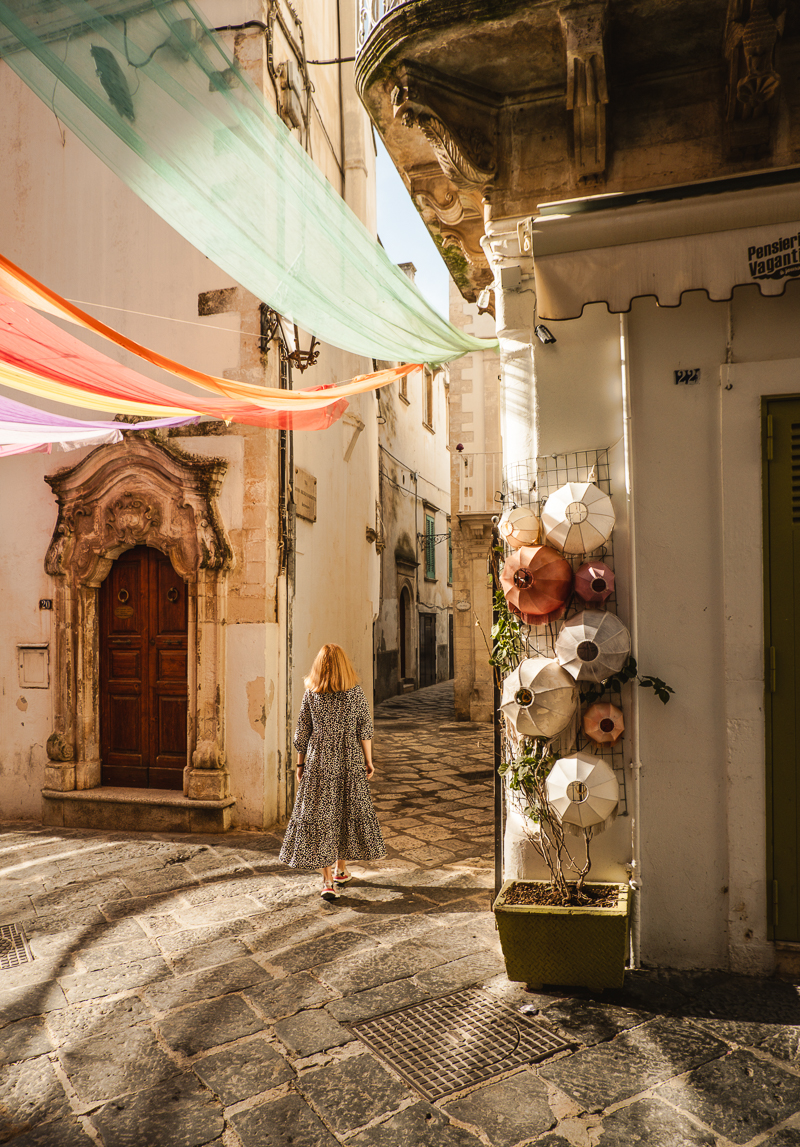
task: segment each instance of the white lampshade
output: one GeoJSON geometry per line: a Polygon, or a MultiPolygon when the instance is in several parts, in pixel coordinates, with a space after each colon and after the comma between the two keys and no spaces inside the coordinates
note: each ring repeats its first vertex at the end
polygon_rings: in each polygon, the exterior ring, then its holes
{"type": "Polygon", "coordinates": [[[567,483],[548,498],[541,519],[548,544],[568,554],[583,554],[592,552],[604,544],[611,535],[615,522],[615,515],[610,497],[592,483],[567,483]]]}
{"type": "Polygon", "coordinates": [[[553,659],[540,657],[526,659],[504,680],[501,707],[507,719],[520,735],[550,738],[562,731],[569,723],[576,710],[578,702],[578,689],[572,677],[553,659]]]}
{"type": "Polygon", "coordinates": [[[540,531],[540,521],[532,508],[522,506],[505,511],[501,517],[498,527],[501,536],[511,548],[518,549],[523,546],[536,545],[540,531]]]}
{"type": "Polygon", "coordinates": [[[599,682],[621,670],[630,656],[631,640],[628,630],[615,614],[599,610],[584,610],[565,622],[556,641],[555,651],[558,662],[576,679],[599,682]]]}
{"type": "Polygon", "coordinates": [[[583,751],[578,751],[568,756],[557,760],[546,780],[546,790],[548,801],[564,826],[576,830],[591,828],[595,833],[604,830],[616,814],[619,802],[619,785],[613,769],[604,759],[583,751]]]}

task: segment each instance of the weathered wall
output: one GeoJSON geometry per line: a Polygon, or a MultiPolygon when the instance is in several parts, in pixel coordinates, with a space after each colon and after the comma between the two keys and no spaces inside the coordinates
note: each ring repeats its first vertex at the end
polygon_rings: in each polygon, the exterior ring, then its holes
{"type": "MultiPolygon", "coordinates": [[[[227,679],[219,684],[227,716],[227,756],[239,824],[259,828],[283,817],[292,792],[285,731],[293,726],[309,658],[324,640],[338,640],[349,649],[371,694],[372,626],[379,594],[377,556],[365,539],[366,525],[374,525],[377,493],[376,399],[370,395],[352,401],[347,420],[320,434],[295,435],[295,462],[317,475],[320,511],[316,524],[298,523],[294,605],[295,665],[286,665],[286,577],[279,566],[280,521],[278,432],[245,427],[194,428],[171,437],[188,453],[225,457],[229,464],[220,497],[221,515],[235,554],[227,595],[227,679]],[[356,421],[365,425],[348,463],[343,460],[356,421]]],[[[237,285],[152,213],[35,99],[6,66],[0,63],[0,123],[6,159],[0,171],[0,217],[3,253],[39,279],[134,339],[201,370],[254,383],[278,386],[279,360],[275,342],[264,359],[258,340],[258,301],[239,288],[217,305],[218,292],[237,285]]],[[[16,642],[48,639],[49,614],[38,611],[38,599],[55,595],[42,563],[55,521],[55,500],[42,478],[62,464],[74,465],[86,452],[4,459],[0,498],[0,524],[13,543],[0,558],[0,586],[8,608],[0,619],[1,814],[38,819],[47,738],[52,731],[52,690],[29,691],[21,702],[17,681],[16,642]]],[[[374,229],[374,163],[367,117],[350,93],[341,112],[339,68],[315,69],[313,103],[308,105],[308,132],[297,133],[337,191],[343,190],[367,226],[374,229]]],[[[321,60],[352,54],[353,14],[345,5],[340,39],[335,7],[300,6],[307,57],[321,60]]],[[[372,368],[368,361],[323,346],[317,367],[293,379],[295,387],[340,382],[372,368]]],[[[262,33],[224,34],[255,82],[274,100],[262,33]]],[[[258,4],[213,0],[206,14],[212,24],[236,24],[263,18],[258,4]]],[[[119,351],[116,356],[150,377],[166,377],[119,351]]],[[[291,56],[285,36],[275,35],[275,63],[291,56]]],[[[170,384],[188,391],[189,386],[169,377],[170,384]]],[[[299,32],[289,15],[293,37],[299,32]]]]}

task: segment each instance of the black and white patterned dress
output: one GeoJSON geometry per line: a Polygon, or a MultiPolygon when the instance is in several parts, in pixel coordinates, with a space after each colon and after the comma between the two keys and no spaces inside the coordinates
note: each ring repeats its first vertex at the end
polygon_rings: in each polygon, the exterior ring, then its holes
{"type": "Polygon", "coordinates": [[[366,775],[366,765],[360,741],[373,739],[373,727],[366,699],[360,685],[349,690],[332,693],[317,693],[309,689],[304,694],[294,739],[298,753],[306,753],[305,767],[279,856],[282,863],[292,867],[313,869],[335,865],[337,858],[352,860],[374,860],[385,856],[386,850],[371,798],[366,775]]]}

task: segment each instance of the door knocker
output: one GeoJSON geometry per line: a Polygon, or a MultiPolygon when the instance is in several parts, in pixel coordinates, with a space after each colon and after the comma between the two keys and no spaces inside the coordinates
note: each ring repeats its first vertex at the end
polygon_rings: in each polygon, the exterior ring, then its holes
{"type": "Polygon", "coordinates": [[[117,597],[119,601],[124,604],[129,600],[129,595],[128,590],[122,589],[118,591],[117,597]]]}
{"type": "Polygon", "coordinates": [[[178,590],[174,587],[171,587],[168,592],[167,595],[168,600],[173,603],[177,601],[179,596],[178,590]]]}

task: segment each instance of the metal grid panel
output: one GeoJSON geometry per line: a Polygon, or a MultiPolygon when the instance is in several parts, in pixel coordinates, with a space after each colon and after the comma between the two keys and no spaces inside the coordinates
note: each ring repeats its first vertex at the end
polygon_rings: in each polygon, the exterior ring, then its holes
{"type": "Polygon", "coordinates": [[[528,1020],[505,1005],[477,989],[469,989],[402,1009],[352,1026],[357,1035],[428,1100],[432,1101],[490,1079],[521,1065],[540,1061],[572,1046],[535,1021],[528,1020]]]}
{"type": "Polygon", "coordinates": [[[10,969],[33,960],[33,956],[23,929],[20,925],[14,924],[0,926],[0,969],[10,969]]]}
{"type": "MultiPolygon", "coordinates": [[[[508,466],[504,472],[503,505],[531,505],[539,516],[548,497],[568,482],[588,482],[590,477],[602,491],[611,496],[609,449],[600,448],[538,458],[534,461],[528,460],[508,466]]],[[[557,637],[563,623],[587,606],[573,595],[562,620],[545,626],[529,627],[528,646],[530,654],[553,657],[557,637]]],[[[623,736],[614,747],[603,746],[600,755],[614,767],[618,777],[620,789],[619,815],[628,815],[626,778],[623,736]]],[[[584,555],[563,555],[575,571],[590,558],[601,559],[614,571],[613,533],[604,546],[584,555]]],[[[595,747],[584,735],[579,725],[576,740],[576,748],[595,752],[595,747]]],[[[618,690],[608,690],[600,698],[622,708],[621,696],[618,690]]],[[[614,591],[601,608],[617,614],[617,599],[614,591]]]]}

